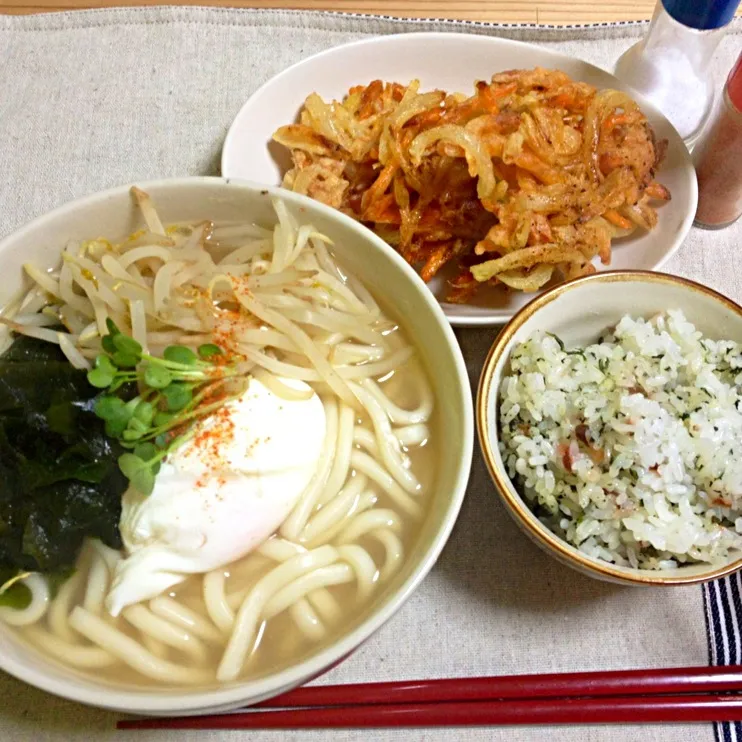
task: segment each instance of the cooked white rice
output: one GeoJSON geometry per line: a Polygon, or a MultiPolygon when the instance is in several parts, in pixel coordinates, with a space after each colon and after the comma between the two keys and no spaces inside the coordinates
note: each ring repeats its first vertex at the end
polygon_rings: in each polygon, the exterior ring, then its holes
{"type": "Polygon", "coordinates": [[[503,379],[500,404],[501,453],[510,477],[543,523],[579,550],[614,564],[649,569],[673,568],[688,563],[718,561],[742,546],[742,348],[736,342],[705,339],[680,311],[671,311],[648,320],[625,317],[597,344],[567,351],[557,337],[541,333],[518,345],[512,354],[510,375],[503,379]]]}

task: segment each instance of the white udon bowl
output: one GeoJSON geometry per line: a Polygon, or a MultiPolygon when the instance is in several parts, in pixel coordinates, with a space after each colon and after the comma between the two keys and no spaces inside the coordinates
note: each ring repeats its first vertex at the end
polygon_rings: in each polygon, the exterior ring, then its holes
{"type": "MultiPolygon", "coordinates": [[[[433,566],[453,527],[465,493],[473,449],[473,410],[466,368],[455,337],[439,305],[412,268],[384,242],[351,219],[319,203],[293,193],[248,182],[196,177],[136,184],[152,195],[163,221],[198,220],[238,220],[268,224],[276,223],[269,197],[278,195],[301,222],[310,222],[334,241],[338,260],[363,281],[395,318],[400,318],[412,341],[425,340],[418,348],[433,385],[437,404],[437,421],[442,443],[438,458],[440,467],[426,517],[417,540],[399,573],[359,617],[331,645],[278,672],[208,690],[134,688],[69,669],[17,640],[5,625],[0,624],[0,669],[55,695],[99,707],[137,714],[176,715],[216,712],[258,702],[305,683],[343,660],[397,611],[433,566]]],[[[66,241],[103,237],[120,238],[134,231],[142,222],[131,198],[128,185],[79,199],[37,219],[0,242],[0,307],[22,286],[24,262],[32,261],[41,266],[56,266],[66,241]]]]}

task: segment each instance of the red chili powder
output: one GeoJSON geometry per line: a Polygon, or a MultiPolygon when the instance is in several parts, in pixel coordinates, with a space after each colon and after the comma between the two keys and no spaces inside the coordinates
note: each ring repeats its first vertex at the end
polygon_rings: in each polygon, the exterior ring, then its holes
{"type": "MultiPolygon", "coordinates": [[[[232,417],[232,411],[228,404],[211,414],[208,424],[194,436],[193,444],[198,451],[199,457],[204,463],[208,471],[196,483],[196,487],[203,487],[224,468],[221,452],[234,435],[235,427],[232,417]]],[[[245,327],[246,318],[242,309],[219,308],[216,319],[217,325],[213,332],[213,342],[222,349],[223,354],[209,358],[214,367],[211,377],[215,382],[224,376],[221,366],[232,363],[240,357],[236,349],[241,329],[245,327]]],[[[226,394],[224,387],[216,384],[214,389],[208,392],[201,401],[201,405],[210,405],[224,398],[226,394]]],[[[236,291],[249,291],[246,286],[237,282],[236,291]]],[[[225,480],[220,476],[217,481],[222,486],[225,480]]]]}
{"type": "Polygon", "coordinates": [[[209,422],[195,437],[193,442],[198,451],[199,458],[207,468],[207,474],[196,482],[196,487],[204,487],[208,479],[224,468],[221,451],[234,435],[235,426],[232,417],[232,410],[226,405],[213,413],[209,422]]]}

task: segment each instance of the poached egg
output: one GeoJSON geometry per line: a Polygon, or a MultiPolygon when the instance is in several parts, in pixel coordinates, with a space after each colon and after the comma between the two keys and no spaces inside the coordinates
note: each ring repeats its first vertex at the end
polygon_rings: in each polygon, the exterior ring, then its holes
{"type": "Polygon", "coordinates": [[[283,384],[302,393],[302,399],[287,400],[279,396],[252,376],[244,394],[197,423],[193,436],[167,457],[156,477],[154,491],[147,497],[131,488],[123,496],[120,530],[127,555],[117,565],[105,606],[114,617],[128,606],[156,596],[193,574],[209,572],[243,557],[271,536],[291,512],[317,469],[325,435],[325,411],[320,399],[303,381],[280,379],[283,384]]]}

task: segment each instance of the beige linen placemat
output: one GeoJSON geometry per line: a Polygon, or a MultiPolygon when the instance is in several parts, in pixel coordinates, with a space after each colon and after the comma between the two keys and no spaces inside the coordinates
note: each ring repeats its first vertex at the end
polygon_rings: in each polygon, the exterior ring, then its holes
{"type": "MultiPolygon", "coordinates": [[[[0,236],[71,198],[122,183],[161,177],[218,173],[220,148],[228,126],[246,98],[266,80],[289,65],[327,47],[376,34],[423,30],[469,31],[540,43],[610,69],[616,57],[645,31],[643,23],[559,29],[395,20],[319,13],[160,8],[109,10],[22,17],[0,17],[0,236]]],[[[740,651],[739,630],[708,643],[702,587],[649,591],[605,585],[582,576],[547,558],[518,531],[500,505],[477,454],[466,502],[453,536],[436,568],[399,614],[352,657],[319,682],[352,682],[408,678],[706,664],[711,646],[720,662],[740,651]]],[[[533,729],[410,730],[402,732],[230,733],[114,733],[115,715],[78,706],[41,693],[0,673],[0,739],[4,742],[94,742],[112,740],[146,742],[320,740],[555,740],[573,742],[714,740],[713,726],[533,729]]],[[[742,300],[741,225],[716,234],[694,230],[669,268],[742,300]]],[[[495,330],[459,331],[473,384],[495,330]]],[[[741,45],[742,27],[737,21],[716,57],[717,80],[728,70],[741,45]]],[[[734,730],[720,733],[731,740],[734,730]]]]}

